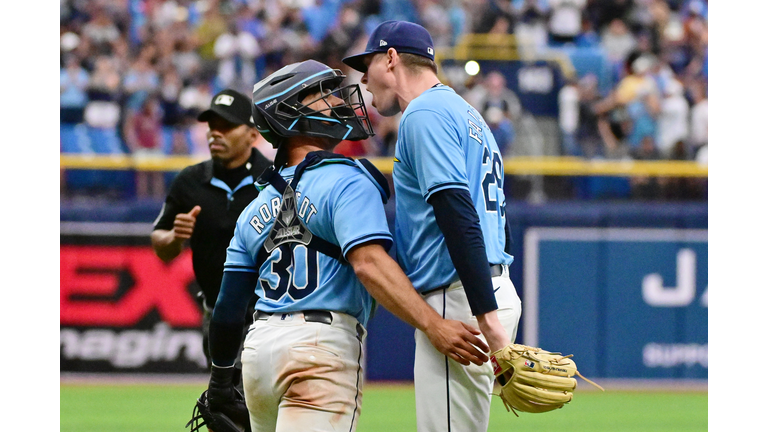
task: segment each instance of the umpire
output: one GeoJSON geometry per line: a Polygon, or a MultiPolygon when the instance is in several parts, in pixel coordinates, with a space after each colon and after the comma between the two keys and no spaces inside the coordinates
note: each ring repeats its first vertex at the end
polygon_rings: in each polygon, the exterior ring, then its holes
{"type": "MultiPolygon", "coordinates": [[[[201,290],[198,296],[203,308],[203,350],[210,367],[208,344],[210,315],[217,299],[222,279],[226,250],[233,235],[237,219],[242,211],[259,193],[253,182],[272,163],[252,146],[259,136],[251,116],[251,98],[231,89],[225,89],[213,97],[210,108],[198,115],[198,121],[207,122],[209,127],[208,138],[211,159],[185,168],[175,178],[151,233],[151,242],[156,255],[166,263],[171,261],[183,251],[185,241],[189,239],[195,276],[201,290]]],[[[246,317],[246,327],[248,323],[253,317],[246,317]]]]}

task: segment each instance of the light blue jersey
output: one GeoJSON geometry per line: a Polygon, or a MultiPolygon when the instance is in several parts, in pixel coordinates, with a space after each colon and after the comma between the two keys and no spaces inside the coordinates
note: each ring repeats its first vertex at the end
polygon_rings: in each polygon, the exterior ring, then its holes
{"type": "Polygon", "coordinates": [[[451,260],[443,235],[436,222],[432,206],[427,202],[431,195],[443,189],[458,188],[469,191],[479,217],[489,264],[511,264],[514,258],[505,252],[505,198],[503,190],[504,171],[501,154],[489,128],[478,112],[449,87],[439,86],[427,90],[411,102],[401,117],[393,171],[396,205],[395,238],[399,263],[418,291],[426,291],[459,280],[458,275],[451,260]]]}
{"type": "MultiPolygon", "coordinates": [[[[363,172],[351,161],[334,159],[324,161],[305,170],[296,186],[296,210],[299,217],[313,234],[341,248],[344,255],[354,246],[374,240],[383,241],[388,249],[392,242],[380,192],[363,172]]],[[[372,306],[372,298],[357,278],[351,265],[343,264],[336,259],[297,243],[292,243],[275,248],[258,270],[260,277],[254,293],[260,297],[256,305],[257,310],[282,313],[309,310],[325,310],[341,312],[354,316],[363,326],[367,325],[372,306]]],[[[269,184],[240,215],[227,254],[225,271],[239,271],[256,272],[257,258],[280,210],[282,195],[269,184]]],[[[288,183],[292,180],[296,167],[282,168],[280,173],[288,183]]]]}

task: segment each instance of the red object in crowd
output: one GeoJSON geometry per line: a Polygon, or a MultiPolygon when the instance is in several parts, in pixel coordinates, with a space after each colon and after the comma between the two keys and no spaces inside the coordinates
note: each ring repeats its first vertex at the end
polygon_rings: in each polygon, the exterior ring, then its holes
{"type": "Polygon", "coordinates": [[[335,147],[334,152],[345,156],[354,158],[359,157],[363,157],[367,155],[366,149],[364,145],[364,141],[354,141],[344,140],[335,147]]]}

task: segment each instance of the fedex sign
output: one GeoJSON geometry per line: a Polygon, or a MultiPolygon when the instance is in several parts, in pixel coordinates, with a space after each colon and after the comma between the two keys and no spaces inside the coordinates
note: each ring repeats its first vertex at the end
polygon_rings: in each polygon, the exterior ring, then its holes
{"type": "Polygon", "coordinates": [[[201,372],[208,366],[202,350],[201,311],[188,288],[194,281],[190,252],[186,251],[169,264],[163,263],[154,253],[150,246],[94,245],[62,245],[60,249],[60,320],[61,370],[69,372],[201,372]]]}
{"type": "Polygon", "coordinates": [[[62,326],[107,326],[128,327],[136,324],[152,310],[156,310],[163,321],[174,327],[191,327],[201,325],[201,314],[197,305],[186,289],[194,279],[190,258],[188,252],[167,265],[157,258],[150,247],[122,246],[60,246],[60,322],[62,326]]]}

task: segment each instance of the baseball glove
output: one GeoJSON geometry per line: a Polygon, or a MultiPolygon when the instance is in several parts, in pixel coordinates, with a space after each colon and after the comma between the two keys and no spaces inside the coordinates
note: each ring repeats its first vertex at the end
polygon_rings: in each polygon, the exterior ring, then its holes
{"type": "Polygon", "coordinates": [[[572,391],[576,389],[577,382],[572,376],[576,375],[604,391],[602,387],[585,378],[579,373],[571,355],[565,356],[533,347],[517,344],[511,344],[491,354],[491,362],[494,370],[494,374],[501,387],[500,396],[507,410],[518,416],[517,411],[533,413],[541,413],[560,408],[572,400],[572,391]]]}
{"type": "Polygon", "coordinates": [[[208,389],[201,394],[194,407],[192,419],[187,423],[185,427],[190,427],[190,432],[195,432],[206,426],[209,431],[214,432],[251,432],[249,414],[242,395],[235,389],[236,400],[231,404],[226,407],[226,413],[221,410],[212,410],[208,398],[208,389]]]}

